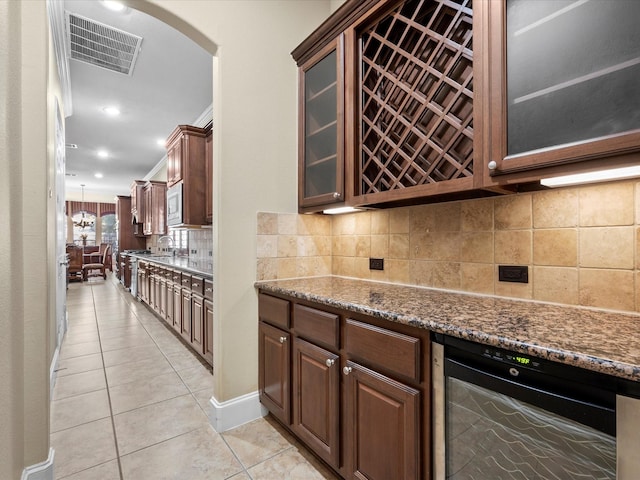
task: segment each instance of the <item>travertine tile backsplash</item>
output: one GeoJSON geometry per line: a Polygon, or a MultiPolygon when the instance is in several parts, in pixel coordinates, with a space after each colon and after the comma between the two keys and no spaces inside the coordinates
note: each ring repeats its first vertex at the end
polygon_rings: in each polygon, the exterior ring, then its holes
{"type": "Polygon", "coordinates": [[[635,282],[640,282],[640,182],[619,182],[473,200],[379,210],[336,216],[258,213],[258,280],[331,274],[399,283],[630,311],[640,311],[640,296],[635,282]],[[529,266],[529,284],[499,282],[497,268],[504,264],[529,266]],[[369,271],[369,257],[384,257],[385,271],[369,271]]]}

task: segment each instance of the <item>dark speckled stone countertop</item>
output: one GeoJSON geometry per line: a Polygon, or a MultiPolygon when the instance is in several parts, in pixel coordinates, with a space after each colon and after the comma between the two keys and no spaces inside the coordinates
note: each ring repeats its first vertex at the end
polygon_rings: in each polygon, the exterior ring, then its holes
{"type": "Polygon", "coordinates": [[[504,298],[453,292],[409,286],[330,276],[257,282],[255,286],[264,291],[315,302],[457,337],[524,353],[635,381],[640,381],[640,315],[504,298]]]}
{"type": "Polygon", "coordinates": [[[192,260],[187,257],[183,257],[167,255],[141,254],[128,254],[142,260],[144,260],[185,271],[189,273],[200,275],[208,279],[212,279],[212,263],[204,261],[192,260]]]}

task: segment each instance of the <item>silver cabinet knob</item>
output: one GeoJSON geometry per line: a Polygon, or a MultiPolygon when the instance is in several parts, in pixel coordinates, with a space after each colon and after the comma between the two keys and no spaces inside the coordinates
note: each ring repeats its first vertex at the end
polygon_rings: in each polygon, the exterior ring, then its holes
{"type": "Polygon", "coordinates": [[[287,339],[286,337],[282,336],[279,339],[280,343],[283,344],[287,339]]]}
{"type": "Polygon", "coordinates": [[[343,373],[344,375],[348,375],[352,372],[352,368],[347,366],[346,365],[343,369],[343,373]]]}
{"type": "Polygon", "coordinates": [[[341,194],[338,192],[334,192],[333,194],[333,198],[337,199],[341,197],[341,194]]]}
{"type": "Polygon", "coordinates": [[[497,162],[493,160],[488,163],[488,168],[493,171],[497,169],[497,162]]]}
{"type": "Polygon", "coordinates": [[[327,367],[330,367],[334,365],[335,361],[334,359],[327,359],[325,363],[327,367]]]}

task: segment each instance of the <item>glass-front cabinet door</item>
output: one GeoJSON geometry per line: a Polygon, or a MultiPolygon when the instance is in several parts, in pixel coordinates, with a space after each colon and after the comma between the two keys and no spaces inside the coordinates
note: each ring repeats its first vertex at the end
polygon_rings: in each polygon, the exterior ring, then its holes
{"type": "Polygon", "coordinates": [[[636,0],[490,0],[485,3],[484,37],[488,43],[489,82],[484,87],[489,96],[490,144],[487,172],[495,178],[505,174],[615,156],[640,150],[640,27],[640,2],[636,0]]]}
{"type": "Polygon", "coordinates": [[[344,201],[344,134],[343,41],[342,35],[300,67],[300,109],[299,176],[299,206],[304,207],[315,207],[344,201]]]}

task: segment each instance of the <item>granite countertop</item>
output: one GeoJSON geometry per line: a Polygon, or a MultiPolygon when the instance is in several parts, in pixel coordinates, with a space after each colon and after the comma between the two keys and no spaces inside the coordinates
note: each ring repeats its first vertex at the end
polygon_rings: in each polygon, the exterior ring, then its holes
{"type": "Polygon", "coordinates": [[[187,257],[164,255],[130,253],[128,254],[141,260],[149,261],[155,263],[182,270],[191,273],[204,276],[205,278],[212,279],[213,275],[213,269],[212,262],[193,260],[192,260],[187,257]]]}
{"type": "Polygon", "coordinates": [[[347,310],[456,337],[532,355],[635,381],[640,381],[640,314],[617,312],[447,291],[332,276],[307,278],[256,282],[255,286],[263,291],[285,295],[347,310]]]}

